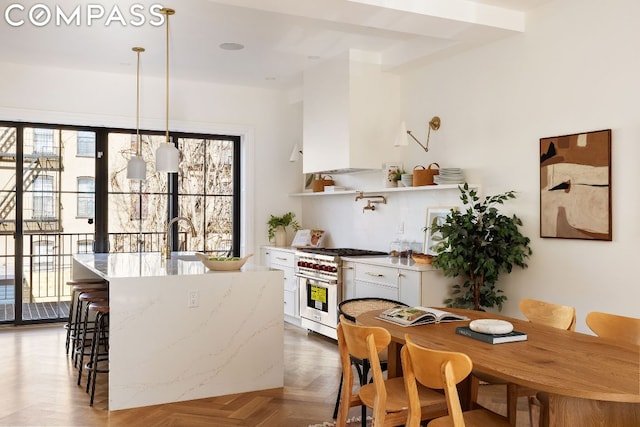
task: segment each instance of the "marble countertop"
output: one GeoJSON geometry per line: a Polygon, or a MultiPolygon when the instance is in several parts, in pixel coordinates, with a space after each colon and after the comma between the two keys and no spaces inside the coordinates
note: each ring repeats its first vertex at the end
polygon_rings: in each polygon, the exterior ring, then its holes
{"type": "Polygon", "coordinates": [[[415,271],[430,271],[436,269],[430,264],[419,264],[409,258],[405,258],[385,256],[378,256],[374,257],[342,257],[343,261],[355,262],[373,265],[403,269],[415,271]]]}
{"type": "MultiPolygon", "coordinates": [[[[98,275],[108,280],[114,278],[143,277],[154,277],[190,275],[237,273],[239,271],[210,271],[195,256],[193,252],[172,252],[172,258],[168,260],[163,260],[158,252],[152,253],[118,253],[80,254],[74,255],[74,259],[98,275]]],[[[253,271],[269,271],[266,267],[253,264],[251,257],[240,271],[244,272],[253,271]]]]}

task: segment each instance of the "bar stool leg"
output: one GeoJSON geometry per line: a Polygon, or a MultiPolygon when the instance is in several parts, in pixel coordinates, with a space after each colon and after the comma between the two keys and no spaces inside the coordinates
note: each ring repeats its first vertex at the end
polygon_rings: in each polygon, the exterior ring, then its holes
{"type": "MultiPolygon", "coordinates": [[[[75,353],[75,364],[78,368],[78,376],[77,383],[78,387],[81,383],[81,380],[83,368],[84,358],[84,349],[86,341],[86,334],[88,327],[89,307],[91,303],[87,302],[85,312],[80,342],[81,343],[77,345],[75,353]],[[79,358],[79,366],[78,363],[78,356],[79,358]]],[[[95,337],[95,328],[94,326],[93,336],[95,337]]]]}
{"type": "Polygon", "coordinates": [[[87,393],[91,387],[90,402],[90,406],[93,406],[95,394],[95,390],[98,373],[108,373],[108,368],[103,370],[99,369],[99,362],[104,361],[108,362],[108,342],[107,323],[109,315],[109,309],[103,305],[97,304],[92,304],[92,308],[95,308],[97,312],[96,317],[96,329],[92,339],[91,353],[90,360],[87,364],[88,378],[86,388],[87,393]],[[100,353],[100,342],[103,341],[105,346],[105,353],[100,353]],[[106,359],[101,359],[101,356],[106,356],[106,359]]]}

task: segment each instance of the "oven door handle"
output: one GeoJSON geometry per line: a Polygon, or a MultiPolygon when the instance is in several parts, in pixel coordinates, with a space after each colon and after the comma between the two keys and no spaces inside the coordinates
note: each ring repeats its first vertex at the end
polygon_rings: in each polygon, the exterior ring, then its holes
{"type": "Polygon", "coordinates": [[[331,285],[337,285],[337,280],[330,280],[316,277],[312,276],[305,275],[301,273],[297,273],[296,276],[300,278],[308,279],[313,280],[331,285]]]}

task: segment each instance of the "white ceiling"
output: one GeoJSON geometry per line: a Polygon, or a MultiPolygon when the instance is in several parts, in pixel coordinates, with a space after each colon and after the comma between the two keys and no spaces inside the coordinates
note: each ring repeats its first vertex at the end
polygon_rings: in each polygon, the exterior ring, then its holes
{"type": "MultiPolygon", "coordinates": [[[[552,0],[188,0],[178,1],[174,0],[163,4],[176,10],[170,21],[170,78],[287,89],[300,85],[302,71],[322,60],[353,49],[367,52],[387,69],[392,70],[434,60],[524,31],[526,12],[552,0]],[[220,50],[219,45],[225,42],[242,43],[246,48],[238,51],[220,50]]],[[[134,45],[147,48],[141,59],[141,75],[165,77],[165,26],[153,26],[148,23],[155,18],[148,13],[149,1],[88,2],[69,0],[43,0],[39,1],[54,11],[57,3],[67,16],[80,4],[81,25],[56,25],[52,22],[39,27],[32,24],[29,18],[29,8],[37,2],[16,3],[5,0],[0,23],[0,62],[7,62],[122,73],[135,74],[135,54],[130,50],[134,45]],[[132,26],[129,8],[132,4],[144,4],[147,21],[143,26],[132,26]],[[92,26],[87,25],[87,4],[102,5],[106,13],[104,17],[95,19],[92,26]],[[115,3],[129,25],[123,26],[118,20],[105,25],[115,3]],[[22,26],[10,26],[5,15],[9,4],[23,4],[26,10],[12,9],[9,15],[12,21],[25,20],[22,26]]]]}

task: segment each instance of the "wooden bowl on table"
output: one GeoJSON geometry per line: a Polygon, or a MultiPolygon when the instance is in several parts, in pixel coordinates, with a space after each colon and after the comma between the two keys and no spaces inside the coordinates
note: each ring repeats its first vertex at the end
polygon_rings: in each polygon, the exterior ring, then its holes
{"type": "Polygon", "coordinates": [[[200,252],[196,252],[195,254],[198,259],[210,270],[217,271],[235,271],[240,269],[253,254],[249,254],[242,258],[232,257],[212,257],[200,252]]]}

